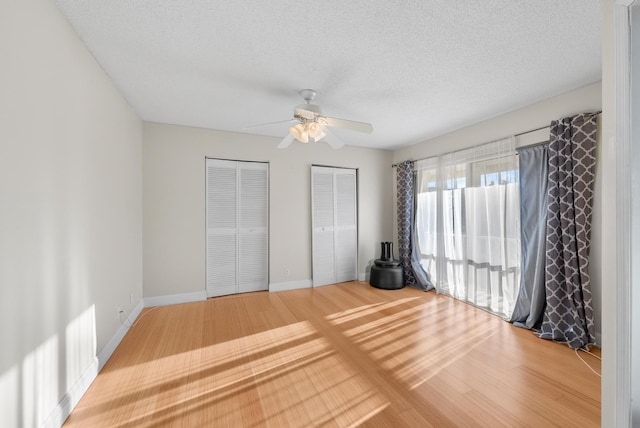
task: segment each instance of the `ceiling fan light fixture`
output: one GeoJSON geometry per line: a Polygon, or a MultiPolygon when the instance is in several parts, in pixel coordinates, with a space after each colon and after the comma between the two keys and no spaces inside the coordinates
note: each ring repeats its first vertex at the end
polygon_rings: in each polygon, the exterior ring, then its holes
{"type": "Polygon", "coordinates": [[[307,124],[307,131],[310,137],[311,137],[316,141],[317,141],[326,135],[323,131],[323,126],[316,122],[311,122],[307,124]]]}
{"type": "Polygon", "coordinates": [[[316,142],[322,140],[326,135],[326,133],[321,130],[319,134],[318,133],[316,137],[313,137],[314,142],[316,142]]]}
{"type": "Polygon", "coordinates": [[[293,110],[293,117],[289,122],[297,122],[297,125],[289,127],[289,132],[276,148],[281,149],[288,147],[292,142],[297,141],[303,143],[313,143],[323,140],[333,149],[340,149],[344,144],[336,135],[331,133],[330,128],[343,128],[349,130],[367,133],[371,133],[373,129],[372,125],[368,123],[344,119],[323,116],[319,106],[311,103],[316,95],[315,91],[310,89],[306,89],[299,92],[306,102],[305,104],[295,106],[293,110]]]}
{"type": "Polygon", "coordinates": [[[290,127],[289,131],[292,136],[297,140],[303,143],[308,143],[309,139],[309,135],[303,124],[300,124],[290,127]]]}

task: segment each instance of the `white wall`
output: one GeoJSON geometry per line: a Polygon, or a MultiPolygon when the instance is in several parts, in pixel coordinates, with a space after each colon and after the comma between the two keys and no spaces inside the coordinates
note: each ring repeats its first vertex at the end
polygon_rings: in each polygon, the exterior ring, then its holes
{"type": "MultiPolygon", "coordinates": [[[[600,82],[548,99],[532,105],[461,129],[407,148],[394,152],[393,159],[395,163],[409,159],[420,159],[492,141],[548,125],[552,120],[583,112],[593,112],[601,110],[602,102],[602,91],[600,82]]],[[[602,164],[602,144],[599,137],[597,152],[597,159],[592,234],[592,245],[590,261],[591,289],[592,287],[596,336],[599,343],[601,334],[602,266],[602,253],[601,249],[603,236],[602,215],[603,209],[602,164]]],[[[548,140],[548,129],[518,137],[515,144],[522,146],[548,140]]]]}
{"type": "Polygon", "coordinates": [[[94,374],[97,368],[96,356],[121,326],[115,315],[116,304],[130,309],[130,293],[139,302],[142,293],[141,128],[141,123],[56,8],[53,1],[8,0],[3,2],[0,16],[0,198],[0,426],[39,426],[46,420],[55,426],[86,386],[88,371],[94,374]]]}
{"type": "Polygon", "coordinates": [[[153,123],[143,123],[144,297],[203,292],[205,288],[205,157],[253,161],[268,161],[270,165],[270,289],[297,287],[308,283],[311,279],[311,257],[310,168],[312,164],[354,168],[358,169],[359,217],[358,272],[364,274],[370,261],[379,256],[379,241],[392,239],[392,219],[391,152],[348,147],[335,151],[324,144],[306,144],[294,143],[285,150],[277,150],[278,138],[153,123]],[[285,269],[290,270],[290,276],[285,276],[285,269]]]}

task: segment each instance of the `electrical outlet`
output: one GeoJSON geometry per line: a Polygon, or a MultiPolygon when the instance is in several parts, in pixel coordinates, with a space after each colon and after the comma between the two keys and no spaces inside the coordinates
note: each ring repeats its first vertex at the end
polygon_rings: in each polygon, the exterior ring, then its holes
{"type": "Polygon", "coordinates": [[[289,268],[285,268],[284,270],[284,274],[286,277],[290,276],[290,270],[289,268]]]}

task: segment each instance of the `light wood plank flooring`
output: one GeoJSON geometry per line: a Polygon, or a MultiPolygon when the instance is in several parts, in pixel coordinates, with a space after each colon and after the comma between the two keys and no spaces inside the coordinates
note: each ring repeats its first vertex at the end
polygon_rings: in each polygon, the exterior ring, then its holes
{"type": "MultiPolygon", "coordinates": [[[[448,297],[408,288],[390,291],[376,289],[361,281],[315,288],[274,293],[261,292],[217,298],[202,302],[147,309],[143,312],[68,419],[65,427],[143,427],[147,426],[276,427],[347,426],[414,427],[594,427],[600,425],[600,379],[567,346],[540,339],[528,331],[516,328],[499,318],[448,297]]],[[[582,352],[581,356],[599,372],[599,360],[582,352]]]]}

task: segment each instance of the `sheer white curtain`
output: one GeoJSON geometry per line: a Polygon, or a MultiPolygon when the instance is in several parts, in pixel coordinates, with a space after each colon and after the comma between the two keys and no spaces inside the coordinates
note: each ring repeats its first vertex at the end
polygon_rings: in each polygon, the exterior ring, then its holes
{"type": "Polygon", "coordinates": [[[416,245],[419,251],[421,264],[430,277],[436,290],[508,318],[512,313],[520,278],[520,226],[518,172],[517,158],[513,139],[506,139],[465,150],[416,162],[416,245]]]}

